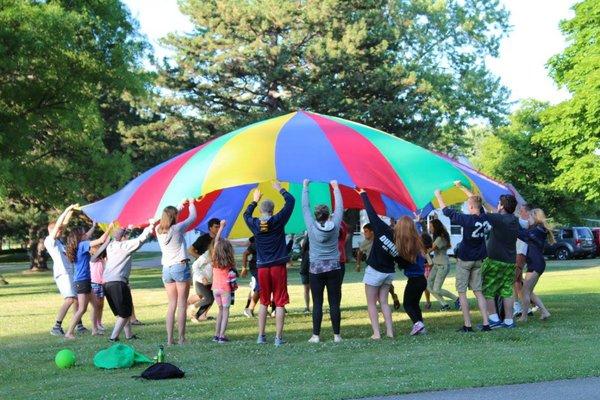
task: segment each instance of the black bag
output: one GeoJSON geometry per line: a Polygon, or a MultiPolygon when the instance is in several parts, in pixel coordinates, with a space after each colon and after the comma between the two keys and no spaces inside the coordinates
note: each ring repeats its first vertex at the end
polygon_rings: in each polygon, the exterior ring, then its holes
{"type": "Polygon", "coordinates": [[[156,363],[147,368],[138,378],[141,378],[151,380],[157,380],[179,378],[183,378],[186,374],[176,366],[172,364],[168,363],[156,363]]]}

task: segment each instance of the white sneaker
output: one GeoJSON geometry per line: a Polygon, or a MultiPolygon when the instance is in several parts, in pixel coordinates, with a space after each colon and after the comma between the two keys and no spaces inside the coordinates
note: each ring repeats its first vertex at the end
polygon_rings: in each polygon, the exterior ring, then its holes
{"type": "Polygon", "coordinates": [[[319,343],[320,341],[320,337],[317,335],[312,335],[310,339],[307,341],[310,343],[319,343]]]}
{"type": "Polygon", "coordinates": [[[522,307],[520,303],[521,302],[515,301],[514,303],[513,310],[513,314],[518,314],[522,312],[522,307]]]}
{"type": "Polygon", "coordinates": [[[535,307],[532,307],[529,311],[533,313],[537,312],[539,309],[539,307],[537,306],[533,306],[535,307]]]}
{"type": "Polygon", "coordinates": [[[246,308],[244,311],[244,315],[248,318],[252,318],[253,317],[252,312],[250,309],[246,308]]]}
{"type": "Polygon", "coordinates": [[[341,335],[337,334],[339,335],[334,335],[334,339],[332,340],[336,343],[338,343],[342,342],[342,338],[341,335]]]}

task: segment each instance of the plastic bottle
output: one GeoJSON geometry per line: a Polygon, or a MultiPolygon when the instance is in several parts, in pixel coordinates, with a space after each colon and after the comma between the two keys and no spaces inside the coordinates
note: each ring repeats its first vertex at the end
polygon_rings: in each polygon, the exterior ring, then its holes
{"type": "Polygon", "coordinates": [[[157,358],[156,358],[158,363],[162,363],[165,362],[165,354],[163,345],[160,345],[159,348],[157,356],[157,358]]]}

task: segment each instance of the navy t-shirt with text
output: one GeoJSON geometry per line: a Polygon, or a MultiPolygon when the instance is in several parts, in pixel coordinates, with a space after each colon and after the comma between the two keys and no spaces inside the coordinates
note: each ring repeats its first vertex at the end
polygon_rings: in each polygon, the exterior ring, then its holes
{"type": "Polygon", "coordinates": [[[463,235],[462,240],[459,244],[456,251],[456,257],[464,261],[476,261],[486,259],[487,253],[485,235],[491,228],[491,224],[488,221],[487,217],[483,212],[478,215],[464,214],[459,211],[447,207],[443,209],[443,214],[449,218],[452,224],[459,225],[463,228],[463,235]]]}

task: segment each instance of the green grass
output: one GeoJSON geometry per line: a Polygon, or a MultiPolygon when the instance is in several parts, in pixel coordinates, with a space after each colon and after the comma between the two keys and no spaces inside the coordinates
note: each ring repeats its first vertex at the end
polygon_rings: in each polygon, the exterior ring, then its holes
{"type": "MultiPolygon", "coordinates": [[[[600,375],[600,352],[598,326],[600,322],[600,259],[562,263],[551,262],[547,272],[542,278],[538,291],[552,313],[550,321],[540,322],[535,318],[518,329],[463,335],[454,332],[462,323],[459,313],[426,312],[425,318],[430,334],[422,337],[408,337],[410,324],[404,312],[394,312],[397,339],[374,342],[367,339],[371,335],[366,309],[361,275],[349,270],[344,284],[342,326],[343,344],[333,344],[329,320],[325,316],[321,344],[311,345],[306,342],[311,333],[311,318],[301,314],[302,300],[297,270],[290,270],[290,314],[286,321],[285,336],[289,343],[281,348],[256,345],[256,321],[241,316],[247,290],[243,284],[238,292],[228,332],[232,342],[223,346],[210,342],[214,327],[212,321],[198,325],[188,324],[189,345],[166,348],[166,359],[186,371],[186,379],[170,381],[136,381],[131,376],[140,374],[144,367],[107,371],[93,368],[92,358],[97,351],[108,346],[106,337],[83,336],[69,342],[48,334],[61,301],[50,274],[22,275],[23,264],[0,267],[0,272],[11,284],[0,288],[0,398],[43,398],[54,399],[105,398],[109,399],[176,398],[234,398],[247,399],[280,398],[292,399],[303,398],[337,399],[451,388],[473,387],[600,375]],[[78,357],[76,368],[60,371],[52,362],[56,352],[65,347],[73,349],[78,357]]],[[[148,324],[135,330],[143,339],[134,343],[137,350],[152,357],[165,338],[164,321],[166,298],[158,269],[137,269],[132,276],[133,295],[138,317],[148,324]]],[[[272,341],[274,328],[273,319],[268,320],[268,338],[272,341]]],[[[114,320],[107,307],[105,324],[110,327],[114,320]]],[[[453,289],[454,280],[451,276],[446,282],[445,288],[453,289]]],[[[402,278],[396,285],[401,292],[405,283],[402,278]]]]}

